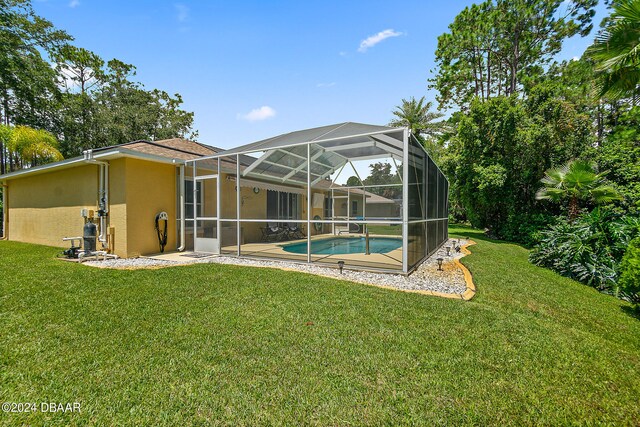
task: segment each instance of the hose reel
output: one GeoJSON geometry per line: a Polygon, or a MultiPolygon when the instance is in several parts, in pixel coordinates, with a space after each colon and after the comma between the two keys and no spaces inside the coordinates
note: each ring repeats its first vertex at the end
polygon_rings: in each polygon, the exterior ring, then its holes
{"type": "Polygon", "coordinates": [[[168,214],[164,211],[157,214],[155,218],[155,228],[157,235],[160,247],[160,251],[162,254],[167,243],[168,214]]]}

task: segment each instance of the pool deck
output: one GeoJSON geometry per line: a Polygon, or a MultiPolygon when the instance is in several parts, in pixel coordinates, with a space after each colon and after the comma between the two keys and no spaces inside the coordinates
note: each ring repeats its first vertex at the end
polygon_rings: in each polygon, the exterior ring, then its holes
{"type": "MultiPolygon", "coordinates": [[[[334,254],[311,255],[312,262],[322,264],[336,265],[340,261],[344,261],[346,266],[356,266],[362,268],[371,268],[397,270],[402,270],[402,247],[383,254],[373,253],[366,255],[362,253],[352,254],[334,254]]],[[[248,243],[241,245],[241,256],[253,258],[281,259],[302,262],[307,262],[307,255],[288,252],[283,249],[284,245],[307,242],[307,238],[278,242],[254,243],[248,243]]],[[[152,255],[147,258],[188,263],[193,257],[194,251],[186,251],[152,255]]],[[[221,247],[221,256],[237,256],[237,245],[221,247]]],[[[332,234],[313,235],[310,240],[319,240],[339,237],[332,234]]],[[[371,238],[376,237],[392,238],[397,236],[381,235],[370,235],[371,238]]],[[[345,234],[341,237],[363,237],[363,235],[345,234]]],[[[210,256],[219,256],[213,254],[210,256]]]]}

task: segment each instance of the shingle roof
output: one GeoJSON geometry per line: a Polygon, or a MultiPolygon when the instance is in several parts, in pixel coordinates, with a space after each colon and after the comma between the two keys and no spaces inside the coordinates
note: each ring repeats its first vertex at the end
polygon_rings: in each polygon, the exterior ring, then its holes
{"type": "Polygon", "coordinates": [[[180,138],[173,138],[164,140],[150,141],[140,140],[126,143],[115,146],[105,147],[93,151],[95,152],[107,150],[116,147],[121,147],[147,154],[151,154],[174,159],[189,160],[200,157],[214,154],[223,150],[219,148],[180,138]]]}

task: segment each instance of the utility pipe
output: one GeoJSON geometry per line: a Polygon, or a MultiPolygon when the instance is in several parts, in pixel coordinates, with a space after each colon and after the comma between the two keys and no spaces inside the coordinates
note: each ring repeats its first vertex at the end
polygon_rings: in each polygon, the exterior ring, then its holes
{"type": "Polygon", "coordinates": [[[109,211],[109,162],[99,161],[93,158],[93,153],[91,149],[83,151],[85,163],[98,164],[100,168],[99,181],[99,196],[100,194],[99,207],[102,209],[103,213],[100,217],[100,233],[97,240],[104,245],[107,243],[106,232],[106,217],[109,211]]]}
{"type": "Polygon", "coordinates": [[[185,165],[181,164],[179,167],[179,194],[180,216],[180,244],[177,248],[177,251],[181,252],[184,251],[186,245],[185,244],[186,237],[185,236],[185,165]]]}
{"type": "Polygon", "coordinates": [[[1,238],[0,236],[0,240],[8,240],[8,218],[9,214],[8,207],[8,185],[2,183],[2,203],[3,209],[2,222],[3,228],[2,226],[3,233],[1,238]]]}

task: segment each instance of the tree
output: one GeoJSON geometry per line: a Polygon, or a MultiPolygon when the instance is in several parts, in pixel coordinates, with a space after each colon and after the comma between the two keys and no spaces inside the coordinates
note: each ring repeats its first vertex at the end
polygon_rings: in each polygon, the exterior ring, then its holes
{"type": "Polygon", "coordinates": [[[97,123],[101,131],[93,142],[93,146],[99,147],[123,143],[139,139],[147,139],[151,140],[178,137],[184,137],[195,138],[198,134],[192,130],[193,113],[184,111],[180,108],[183,101],[179,93],[172,96],[161,90],[146,91],[142,84],[131,80],[135,75],[137,69],[133,66],[114,59],[108,62],[104,85],[95,95],[98,112],[97,123]]]}
{"type": "Polygon", "coordinates": [[[446,121],[437,120],[444,116],[442,113],[431,111],[433,104],[430,100],[426,102],[424,96],[417,101],[413,96],[408,100],[402,98],[402,104],[395,109],[392,113],[396,118],[390,121],[389,126],[396,127],[408,127],[411,133],[425,148],[432,158],[437,158],[442,148],[441,140],[442,136],[451,130],[446,121]]]}
{"type": "Polygon", "coordinates": [[[80,49],[70,48],[62,51],[58,68],[65,71],[69,85],[62,97],[61,116],[61,148],[65,156],[79,155],[83,150],[113,145],[141,139],[152,140],[179,137],[195,138],[198,133],[192,130],[193,113],[182,110],[182,97],[178,94],[172,96],[161,90],[146,90],[142,84],[135,81],[136,70],[134,66],[115,59],[103,66],[103,61],[90,52],[80,49]]]}
{"type": "Polygon", "coordinates": [[[0,125],[0,140],[3,140],[14,161],[11,166],[13,170],[21,168],[30,167],[64,159],[58,149],[58,142],[52,134],[43,130],[38,130],[25,126],[10,127],[5,125],[0,125]]]}
{"type": "Polygon", "coordinates": [[[607,184],[604,178],[605,173],[597,173],[592,164],[588,162],[577,160],[573,160],[560,167],[549,169],[541,181],[543,185],[536,194],[536,200],[548,200],[559,202],[565,199],[569,199],[569,219],[573,220],[580,214],[580,201],[591,201],[597,204],[602,204],[621,199],[620,195],[611,185],[607,184]]]}
{"type": "Polygon", "coordinates": [[[444,106],[455,104],[464,109],[468,108],[473,97],[485,101],[495,96],[517,94],[522,88],[523,76],[542,73],[542,68],[561,48],[563,40],[577,34],[584,36],[590,32],[594,10],[597,0],[574,0],[567,2],[560,0],[487,0],[483,3],[465,8],[449,27],[450,32],[439,36],[436,53],[437,75],[430,80],[431,86],[439,91],[438,101],[444,106]]]}
{"type": "Polygon", "coordinates": [[[621,275],[620,273],[619,285],[621,292],[627,300],[635,304],[637,310],[640,311],[640,237],[639,237],[631,241],[621,263],[620,267],[621,275]]]}
{"type": "Polygon", "coordinates": [[[348,178],[346,182],[346,185],[350,187],[362,186],[363,185],[359,178],[356,176],[352,176],[348,178]]]}
{"type": "Polygon", "coordinates": [[[85,49],[67,45],[62,48],[56,58],[56,69],[61,77],[64,92],[61,96],[59,109],[60,125],[59,133],[62,141],[61,148],[65,156],[79,155],[82,150],[92,147],[101,131],[98,121],[98,107],[95,96],[105,83],[104,62],[98,55],[85,49]]]}
{"type": "Polygon", "coordinates": [[[604,97],[609,97],[613,99],[632,98],[634,105],[638,102],[640,81],[640,0],[618,0],[613,3],[613,12],[607,21],[605,28],[598,35],[593,45],[588,49],[587,54],[597,62],[596,69],[597,75],[600,79],[599,96],[604,97]]]}
{"type": "Polygon", "coordinates": [[[85,94],[93,88],[103,82],[105,77],[103,72],[104,60],[94,53],[83,48],[78,48],[71,45],[65,45],[60,50],[56,57],[56,69],[61,74],[65,88],[69,91],[79,90],[80,94],[85,94]]]}
{"type": "MultiPolygon", "coordinates": [[[[55,117],[53,106],[58,90],[55,71],[50,66],[48,60],[55,55],[59,48],[72,39],[66,32],[56,29],[52,23],[35,14],[29,0],[0,0],[0,116],[3,124],[29,124],[42,128],[51,127],[55,117]]],[[[6,172],[7,159],[4,146],[0,146],[0,173],[6,172]]]]}
{"type": "Polygon", "coordinates": [[[436,121],[444,116],[442,113],[431,111],[433,104],[430,100],[426,102],[424,96],[417,101],[413,96],[408,100],[402,98],[402,103],[392,113],[396,118],[390,121],[389,126],[396,127],[408,127],[412,135],[422,142],[424,142],[425,138],[434,139],[438,137],[443,131],[447,129],[445,121],[436,121]]]}
{"type": "Polygon", "coordinates": [[[458,123],[457,133],[450,142],[442,165],[452,184],[452,205],[464,208],[464,214],[474,227],[487,229],[496,237],[529,243],[533,232],[550,222],[557,208],[536,203],[535,194],[545,170],[580,156],[593,144],[592,118],[576,109],[573,104],[556,96],[555,87],[547,81],[531,89],[529,97],[524,100],[515,97],[496,97],[484,102],[479,99],[473,101],[468,112],[455,116],[458,123]]]}
{"type": "Polygon", "coordinates": [[[601,144],[594,149],[592,156],[601,170],[610,170],[606,177],[614,183],[623,197],[622,210],[632,212],[640,212],[640,107],[634,107],[628,111],[621,113],[616,125],[612,127],[601,144]]]}

